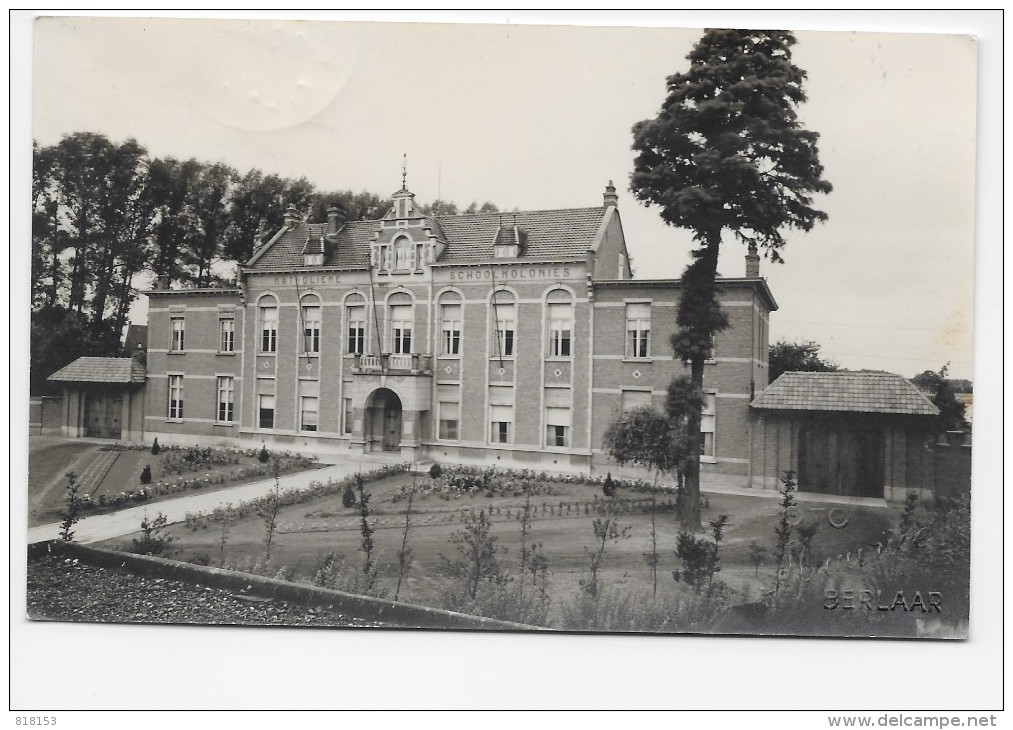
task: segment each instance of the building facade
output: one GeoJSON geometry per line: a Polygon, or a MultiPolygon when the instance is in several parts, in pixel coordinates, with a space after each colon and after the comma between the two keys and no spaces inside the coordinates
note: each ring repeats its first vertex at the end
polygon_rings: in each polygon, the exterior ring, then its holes
{"type": "MultiPolygon", "coordinates": [[[[238,289],[150,290],[144,435],[168,443],[224,442],[326,453],[345,452],[518,467],[621,471],[600,451],[605,428],[616,413],[642,405],[662,406],[668,382],[688,369],[672,357],[670,343],[680,291],[678,280],[633,280],[614,188],[608,185],[601,207],[454,216],[423,215],[407,189],[394,193],[388,213],[381,220],[344,222],[333,208],[326,223],[306,223],[290,208],[284,226],[241,268],[238,289]]],[[[706,405],[701,446],[706,479],[745,485],[750,481],[750,400],[767,384],[768,317],[777,307],[752,255],[746,259],[746,277],[720,279],[719,292],[732,326],[715,337],[714,356],[705,366],[706,405]]]]}

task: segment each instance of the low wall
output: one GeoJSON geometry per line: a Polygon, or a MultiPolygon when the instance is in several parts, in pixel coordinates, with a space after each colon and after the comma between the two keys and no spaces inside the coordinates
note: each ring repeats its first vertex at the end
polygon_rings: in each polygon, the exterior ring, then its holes
{"type": "Polygon", "coordinates": [[[134,574],[182,581],[261,597],[281,600],[300,606],[337,611],[346,616],[367,620],[385,622],[398,627],[425,629],[508,631],[530,631],[549,630],[541,627],[496,620],[449,611],[353,594],[239,572],[181,562],[163,558],[102,549],[65,541],[48,541],[27,546],[29,560],[48,554],[75,558],[99,567],[125,569],[134,574]]]}
{"type": "Polygon", "coordinates": [[[30,398],[29,403],[29,434],[34,435],[61,435],[61,428],[63,421],[63,397],[42,396],[30,398]]]}

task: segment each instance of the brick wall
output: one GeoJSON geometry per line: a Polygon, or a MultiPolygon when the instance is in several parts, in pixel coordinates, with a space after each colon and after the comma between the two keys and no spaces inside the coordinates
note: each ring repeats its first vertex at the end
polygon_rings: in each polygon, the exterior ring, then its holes
{"type": "Polygon", "coordinates": [[[230,291],[214,292],[151,292],[149,298],[147,366],[148,378],[144,393],[143,438],[148,441],[158,437],[162,443],[223,443],[232,441],[237,437],[242,375],[242,332],[243,314],[238,294],[230,291]],[[232,424],[217,423],[218,376],[228,376],[234,379],[234,420],[232,424]],[[169,374],[183,374],[183,420],[170,419],[168,411],[169,374]],[[236,332],[234,353],[224,353],[219,350],[219,321],[230,318],[234,320],[236,332]],[[184,349],[178,352],[171,349],[171,322],[172,318],[182,318],[184,323],[184,349]]]}

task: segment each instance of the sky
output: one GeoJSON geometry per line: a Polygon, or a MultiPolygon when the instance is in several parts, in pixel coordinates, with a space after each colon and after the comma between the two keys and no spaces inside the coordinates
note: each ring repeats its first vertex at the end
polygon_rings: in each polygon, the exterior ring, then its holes
{"type": "MultiPolygon", "coordinates": [[[[387,194],[399,188],[402,156],[407,155],[408,185],[424,203],[439,197],[462,205],[489,200],[506,209],[543,209],[599,205],[607,181],[617,183],[620,211],[637,277],[678,277],[693,246],[689,232],[665,226],[656,210],[640,205],[627,190],[633,159],[630,129],[635,122],[656,115],[664,96],[666,75],[687,68],[686,56],[702,31],[691,28],[646,28],[75,17],[39,19],[35,28],[34,137],[45,146],[75,131],[101,132],[117,142],[133,136],[155,156],[191,157],[309,179],[320,189],[355,189],[387,194]]],[[[850,369],[884,369],[909,376],[950,363],[951,376],[972,378],[976,45],[968,35],[904,34],[799,31],[793,60],[808,73],[808,102],[799,109],[804,127],[820,133],[820,156],[835,191],[814,201],[830,220],[809,233],[788,232],[784,266],[765,262],[761,269],[781,309],[772,317],[771,338],[816,340],[825,356],[850,369]]],[[[724,248],[718,270],[728,276],[744,275],[743,246],[731,240],[724,248]]]]}

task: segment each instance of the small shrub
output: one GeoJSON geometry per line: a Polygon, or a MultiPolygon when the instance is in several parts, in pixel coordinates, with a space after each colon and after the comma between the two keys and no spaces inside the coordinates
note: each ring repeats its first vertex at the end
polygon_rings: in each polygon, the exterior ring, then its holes
{"type": "Polygon", "coordinates": [[[160,512],[152,519],[145,516],[140,525],[142,534],[141,538],[133,538],[133,552],[144,555],[169,555],[171,544],[176,540],[174,536],[162,534],[167,525],[167,517],[160,512]]]}
{"type": "Polygon", "coordinates": [[[356,502],[356,497],[351,483],[349,482],[345,487],[342,497],[342,503],[345,508],[351,508],[355,506],[356,502]]]}
{"type": "Polygon", "coordinates": [[[435,481],[440,478],[443,474],[442,468],[439,463],[435,463],[430,467],[429,474],[430,478],[435,481]]]}
{"type": "Polygon", "coordinates": [[[152,475],[150,465],[145,464],[140,474],[140,482],[143,484],[150,484],[152,480],[152,475]]]}
{"type": "Polygon", "coordinates": [[[605,480],[602,486],[602,491],[606,497],[613,497],[615,494],[615,487],[610,472],[608,472],[606,476],[605,480]]]}
{"type": "Polygon", "coordinates": [[[80,487],[77,481],[76,475],[72,472],[67,472],[68,484],[67,490],[64,497],[65,506],[63,514],[63,520],[60,525],[60,540],[69,542],[73,540],[74,532],[72,528],[78,521],[78,517],[81,507],[81,501],[79,495],[80,487]]]}
{"type": "Polygon", "coordinates": [[[159,455],[161,451],[161,448],[156,437],[153,442],[151,449],[151,454],[155,456],[159,455]]]}
{"type": "Polygon", "coordinates": [[[265,464],[269,461],[270,455],[267,449],[266,450],[266,444],[261,446],[262,447],[258,454],[257,458],[260,463],[265,464]]]}

